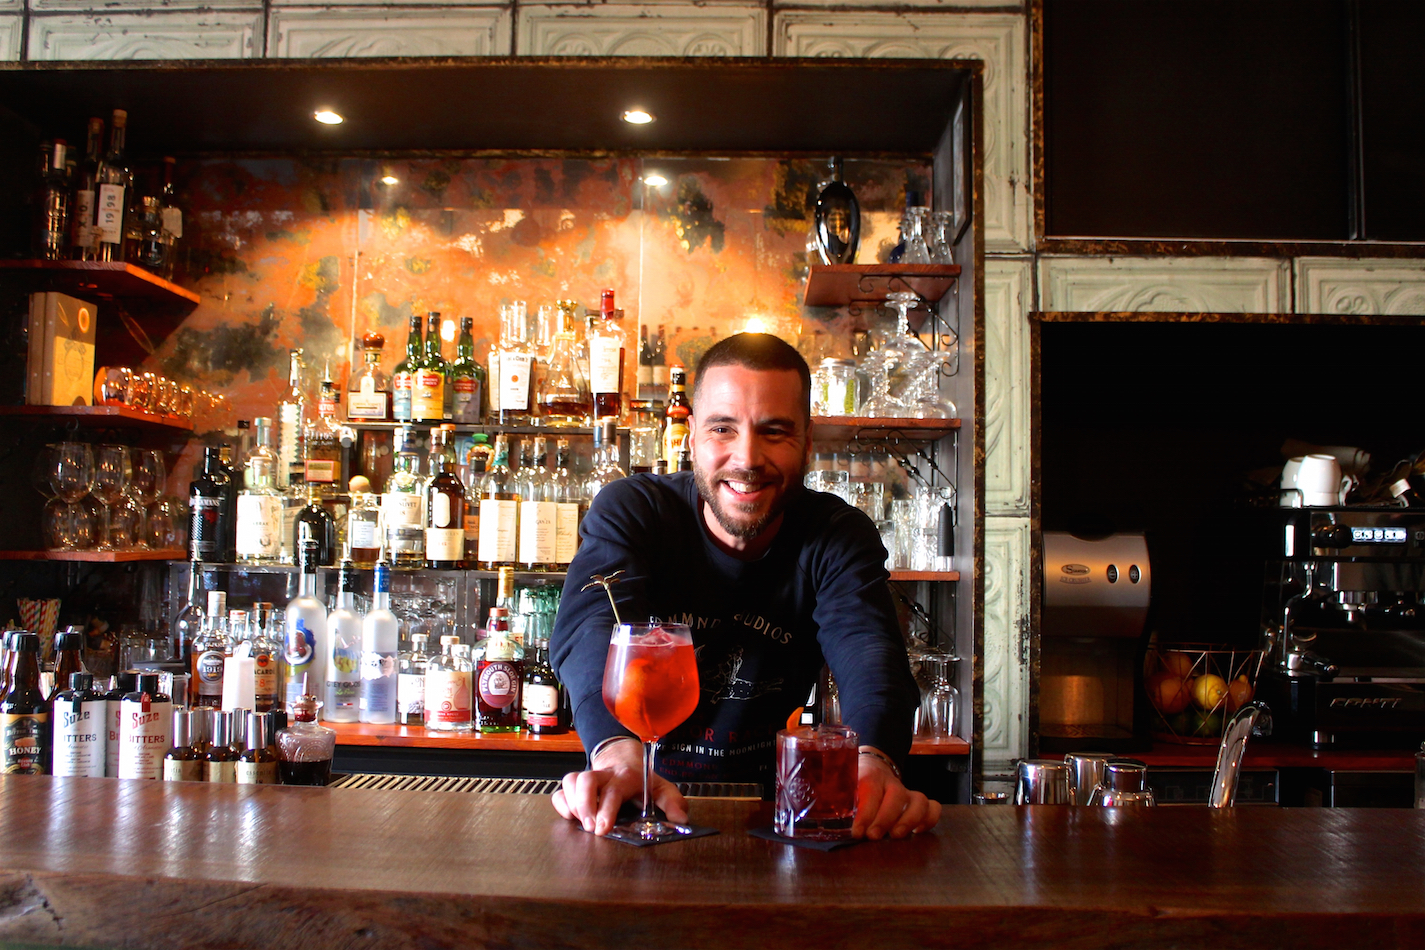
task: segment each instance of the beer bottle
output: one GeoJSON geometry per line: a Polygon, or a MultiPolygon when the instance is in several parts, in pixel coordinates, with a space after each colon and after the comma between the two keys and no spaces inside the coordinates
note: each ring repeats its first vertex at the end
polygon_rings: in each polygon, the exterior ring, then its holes
{"type": "Polygon", "coordinates": [[[0,700],[0,772],[19,774],[47,774],[49,770],[51,733],[50,706],[40,689],[39,652],[39,637],[32,632],[20,632],[13,637],[11,649],[15,652],[15,661],[9,686],[0,700]]]}

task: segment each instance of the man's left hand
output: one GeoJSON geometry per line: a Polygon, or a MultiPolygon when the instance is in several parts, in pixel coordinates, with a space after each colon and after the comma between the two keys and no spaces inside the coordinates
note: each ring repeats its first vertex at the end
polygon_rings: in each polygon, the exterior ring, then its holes
{"type": "Polygon", "coordinates": [[[924,794],[907,789],[887,763],[875,755],[858,755],[858,783],[856,816],[853,825],[853,837],[877,840],[887,836],[897,839],[928,830],[938,822],[942,808],[940,803],[929,799],[924,794]]]}

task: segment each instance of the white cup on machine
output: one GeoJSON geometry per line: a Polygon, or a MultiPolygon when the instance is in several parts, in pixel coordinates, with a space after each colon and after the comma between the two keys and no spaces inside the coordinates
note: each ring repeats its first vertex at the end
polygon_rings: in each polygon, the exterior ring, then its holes
{"type": "Polygon", "coordinates": [[[1334,506],[1343,504],[1347,494],[1354,484],[1354,479],[1342,474],[1341,465],[1335,456],[1324,454],[1311,454],[1298,458],[1291,459],[1284,468],[1282,479],[1282,505],[1294,507],[1303,506],[1307,507],[1334,506]]]}

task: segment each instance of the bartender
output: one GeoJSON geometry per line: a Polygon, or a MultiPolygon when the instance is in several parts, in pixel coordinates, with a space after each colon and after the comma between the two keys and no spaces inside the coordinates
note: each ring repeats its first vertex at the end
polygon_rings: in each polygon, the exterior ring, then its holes
{"type": "Polygon", "coordinates": [[[917,694],[887,583],[884,549],[871,519],[835,496],[804,490],[803,479],[811,454],[810,372],[797,350],[772,335],[744,333],[719,341],[698,362],[689,442],[694,471],[665,476],[635,475],[602,489],[582,523],[582,545],[573,562],[550,643],[555,669],[569,693],[576,727],[589,754],[588,770],[567,774],[552,801],[559,813],[601,836],[613,826],[621,803],[642,794],[642,747],[603,705],[602,680],[614,615],[604,588],[584,589],[591,576],[623,573],[611,588],[622,618],[686,623],[693,633],[701,694],[693,715],[662,741],[651,795],[673,821],[687,821],[686,803],[670,780],[773,783],[775,734],[804,702],[824,662],[838,683],[843,722],[861,739],[855,837],[903,837],[935,826],[942,806],[903,786],[899,770],[909,749],[917,694]]]}

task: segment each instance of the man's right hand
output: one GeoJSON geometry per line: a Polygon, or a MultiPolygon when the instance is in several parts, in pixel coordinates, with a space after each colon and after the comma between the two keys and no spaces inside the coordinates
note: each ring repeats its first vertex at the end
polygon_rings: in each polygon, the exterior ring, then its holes
{"type": "MultiPolygon", "coordinates": [[[[564,818],[580,822],[585,830],[600,836],[606,835],[615,824],[620,807],[627,800],[641,801],[643,786],[643,751],[640,741],[631,738],[607,743],[592,760],[590,770],[565,774],[561,788],[553,793],[552,802],[555,809],[564,818]]],[[[655,773],[650,784],[651,800],[665,811],[670,821],[687,822],[687,804],[676,786],[655,773]]]]}

